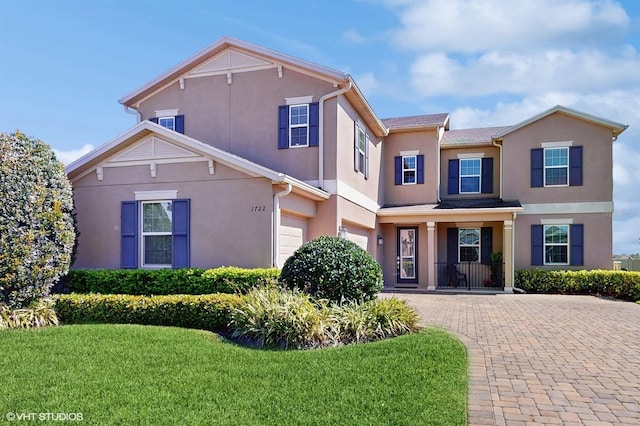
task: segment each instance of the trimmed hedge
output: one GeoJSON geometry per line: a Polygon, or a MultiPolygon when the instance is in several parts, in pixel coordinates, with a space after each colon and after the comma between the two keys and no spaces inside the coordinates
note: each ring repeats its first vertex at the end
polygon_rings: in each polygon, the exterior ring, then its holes
{"type": "Polygon", "coordinates": [[[515,270],[515,287],[520,288],[529,293],[545,293],[578,294],[606,296],[633,301],[640,301],[640,272],[600,270],[558,271],[546,271],[534,269],[535,270],[515,270]]]}
{"type": "Polygon", "coordinates": [[[227,293],[245,293],[257,286],[268,285],[277,283],[279,275],[279,270],[275,268],[265,268],[247,269],[235,267],[221,267],[208,270],[197,268],[147,270],[70,270],[65,283],[69,290],[76,293],[89,293],[143,295],[198,294],[227,293]]]}
{"type": "Polygon", "coordinates": [[[146,296],[123,295],[72,294],[70,295],[60,295],[55,298],[55,308],[60,322],[68,324],[75,323],[130,323],[134,324],[168,326],[201,329],[213,331],[226,330],[232,310],[240,304],[242,296],[230,294],[146,296]]]}

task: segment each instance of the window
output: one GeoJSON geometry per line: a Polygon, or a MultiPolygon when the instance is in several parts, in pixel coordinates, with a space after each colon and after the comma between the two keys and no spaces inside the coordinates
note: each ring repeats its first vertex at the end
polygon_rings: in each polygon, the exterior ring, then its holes
{"type": "Polygon", "coordinates": [[[402,156],[402,185],[412,184],[416,184],[416,179],[417,163],[416,156],[402,156]]]}
{"type": "Polygon", "coordinates": [[[291,105],[289,108],[289,120],[290,126],[289,125],[290,136],[289,134],[290,147],[308,146],[309,132],[309,104],[303,105],[291,105]]]}
{"type": "Polygon", "coordinates": [[[368,139],[364,130],[357,125],[356,124],[355,151],[355,171],[359,172],[367,176],[367,141],[368,139]]]}
{"type": "Polygon", "coordinates": [[[544,264],[549,265],[558,264],[565,265],[569,264],[569,225],[544,225],[544,264]]]}
{"type": "Polygon", "coordinates": [[[175,117],[158,117],[158,124],[171,130],[175,130],[175,117]]]}
{"type": "Polygon", "coordinates": [[[142,216],[141,220],[142,226],[142,266],[170,266],[172,257],[172,205],[171,201],[158,201],[156,202],[143,202],[141,212],[142,216]]]}
{"type": "Polygon", "coordinates": [[[480,240],[481,230],[478,228],[466,229],[462,228],[458,230],[459,232],[459,262],[480,262],[481,257],[480,254],[480,240]]]}
{"type": "Polygon", "coordinates": [[[480,193],[481,171],[481,161],[480,157],[475,159],[460,159],[460,170],[459,193],[480,193]]]}
{"type": "Polygon", "coordinates": [[[190,266],[190,199],[160,200],[147,199],[143,201],[125,201],[121,203],[121,268],[126,269],[134,269],[140,267],[170,267],[177,268],[190,266]]]}
{"type": "Polygon", "coordinates": [[[567,186],[569,182],[568,180],[569,170],[569,147],[563,147],[561,148],[544,148],[544,172],[545,186],[567,186]]]}
{"type": "MultiPolygon", "coordinates": [[[[176,115],[174,116],[165,116],[153,117],[149,118],[149,120],[164,127],[177,132],[184,134],[184,115],[176,115]]],[[[164,113],[171,111],[178,111],[177,109],[175,110],[161,111],[164,113]]]]}

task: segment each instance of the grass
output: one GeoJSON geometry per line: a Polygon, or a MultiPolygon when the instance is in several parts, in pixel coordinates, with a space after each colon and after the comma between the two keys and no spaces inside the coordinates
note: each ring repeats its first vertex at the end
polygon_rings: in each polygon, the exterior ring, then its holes
{"type": "Polygon", "coordinates": [[[10,412],[83,413],[83,424],[150,424],[283,425],[294,424],[317,425],[466,425],[467,377],[467,356],[464,346],[444,331],[427,329],[418,333],[372,343],[309,351],[271,351],[250,349],[226,342],[215,334],[196,330],[132,325],[73,325],[33,330],[8,330],[0,333],[0,384],[0,415],[10,412]]]}

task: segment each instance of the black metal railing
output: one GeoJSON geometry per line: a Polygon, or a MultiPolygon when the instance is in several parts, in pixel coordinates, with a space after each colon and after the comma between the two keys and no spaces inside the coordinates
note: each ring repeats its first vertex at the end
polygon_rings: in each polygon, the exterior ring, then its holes
{"type": "Polygon", "coordinates": [[[469,290],[480,289],[485,289],[504,290],[504,263],[483,264],[475,262],[449,263],[447,262],[436,262],[436,277],[438,289],[465,289],[469,290]]]}

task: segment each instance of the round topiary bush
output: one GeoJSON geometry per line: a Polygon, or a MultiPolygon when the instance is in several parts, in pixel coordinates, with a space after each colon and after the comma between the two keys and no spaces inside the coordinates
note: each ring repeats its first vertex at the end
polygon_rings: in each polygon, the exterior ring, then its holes
{"type": "Polygon", "coordinates": [[[280,282],[286,287],[292,289],[296,288],[308,293],[317,298],[326,299],[338,302],[349,301],[355,301],[359,302],[374,299],[381,290],[383,285],[382,272],[381,267],[371,255],[354,243],[343,238],[324,236],[308,242],[300,247],[285,263],[280,276],[280,282]]]}
{"type": "Polygon", "coordinates": [[[75,235],[72,214],[73,209],[72,190],[63,165],[56,158],[50,147],[42,141],[28,137],[19,132],[11,134],[0,133],[0,305],[5,305],[12,309],[26,307],[32,302],[48,294],[50,288],[70,267],[75,235]]]}

